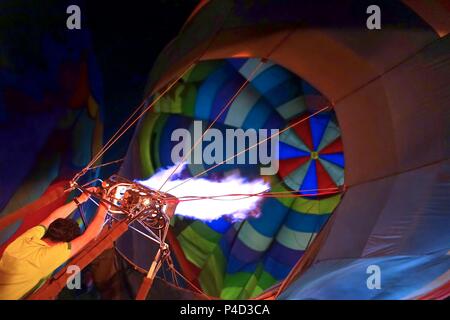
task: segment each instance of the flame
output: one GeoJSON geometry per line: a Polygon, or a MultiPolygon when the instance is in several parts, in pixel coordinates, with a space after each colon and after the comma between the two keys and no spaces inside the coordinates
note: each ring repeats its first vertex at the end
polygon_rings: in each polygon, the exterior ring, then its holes
{"type": "MultiPolygon", "coordinates": [[[[263,192],[269,189],[269,184],[262,179],[258,179],[250,181],[242,177],[237,174],[233,174],[219,181],[214,181],[203,178],[195,178],[181,185],[179,185],[189,178],[183,179],[177,175],[173,175],[169,181],[165,184],[161,191],[167,191],[178,198],[190,196],[197,197],[214,197],[226,195],[245,194],[254,194],[263,192]]],[[[222,197],[222,198],[187,201],[183,201],[178,204],[175,214],[182,216],[189,217],[205,221],[212,221],[220,218],[226,216],[230,218],[234,221],[243,220],[250,216],[257,215],[262,198],[255,196],[248,197],[238,196],[222,197]]],[[[173,165],[175,166],[160,170],[148,179],[137,182],[147,187],[158,190],[174,170],[177,165],[173,165]]],[[[183,163],[176,172],[181,172],[187,164],[183,163]]]]}

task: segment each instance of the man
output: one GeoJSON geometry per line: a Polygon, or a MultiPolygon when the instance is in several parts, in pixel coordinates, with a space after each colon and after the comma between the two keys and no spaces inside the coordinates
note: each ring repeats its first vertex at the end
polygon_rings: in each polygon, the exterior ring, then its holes
{"type": "Polygon", "coordinates": [[[0,300],[23,299],[40,287],[53,272],[66,261],[78,253],[81,249],[98,235],[103,225],[108,209],[101,201],[95,217],[82,235],[78,224],[67,217],[81,204],[89,199],[89,194],[83,193],[79,197],[55,210],[45,219],[36,226],[28,230],[7,246],[0,260],[0,300]]]}

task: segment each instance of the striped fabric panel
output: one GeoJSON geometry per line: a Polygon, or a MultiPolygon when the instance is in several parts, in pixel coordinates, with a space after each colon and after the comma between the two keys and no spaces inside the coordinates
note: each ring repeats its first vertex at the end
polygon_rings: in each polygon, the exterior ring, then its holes
{"type": "Polygon", "coordinates": [[[202,270],[199,276],[199,282],[201,286],[205,293],[209,295],[216,296],[220,296],[220,293],[223,287],[225,271],[226,262],[226,258],[221,250],[218,245],[208,257],[203,265],[202,270]]]}
{"type": "Polygon", "coordinates": [[[265,290],[277,283],[277,280],[274,278],[267,272],[262,269],[262,263],[260,266],[261,271],[254,273],[247,273],[245,272],[233,274],[227,274],[225,278],[224,287],[222,290],[220,297],[223,299],[247,299],[252,298],[259,295],[265,290]]]}
{"type": "Polygon", "coordinates": [[[224,66],[225,62],[222,60],[207,60],[197,64],[183,77],[183,81],[192,83],[197,82],[201,82],[205,80],[208,76],[216,70],[221,68],[224,66]]]}
{"type": "Polygon", "coordinates": [[[247,60],[239,69],[239,73],[245,77],[246,79],[250,79],[251,76],[253,78],[251,79],[256,79],[260,74],[265,72],[265,71],[273,66],[274,66],[274,62],[268,61],[262,65],[255,71],[255,70],[261,61],[260,59],[256,58],[250,58],[252,59],[247,59],[247,60]]]}
{"type": "Polygon", "coordinates": [[[311,152],[304,142],[299,138],[293,129],[289,129],[280,134],[280,142],[286,143],[286,144],[304,151],[307,152],[311,152]]]}
{"type": "Polygon", "coordinates": [[[318,115],[317,115],[309,119],[311,131],[314,147],[314,151],[317,151],[319,146],[321,143],[324,134],[327,128],[330,121],[330,114],[323,113],[318,115]]]}
{"type": "Polygon", "coordinates": [[[231,66],[225,64],[223,67],[215,71],[202,83],[198,89],[198,93],[195,108],[195,118],[199,120],[209,120],[214,101],[216,98],[218,92],[228,81],[232,77],[235,72],[231,66]]]}
{"type": "Polygon", "coordinates": [[[294,211],[312,214],[328,214],[332,212],[340,201],[341,197],[339,194],[328,197],[319,200],[302,198],[296,198],[291,208],[294,211]]]}
{"type": "Polygon", "coordinates": [[[140,168],[141,168],[141,177],[149,177],[154,172],[156,167],[154,163],[155,159],[159,159],[159,148],[152,147],[151,132],[155,132],[154,128],[160,115],[156,114],[148,113],[144,118],[140,125],[137,138],[138,140],[140,168]],[[155,157],[151,158],[151,153],[155,153],[155,149],[157,149],[155,157]]]}
{"type": "Polygon", "coordinates": [[[243,242],[250,248],[256,251],[262,252],[266,250],[270,244],[273,239],[264,235],[259,232],[249,223],[245,222],[240,232],[239,233],[238,238],[243,242]]]}
{"type": "Polygon", "coordinates": [[[298,231],[291,229],[285,225],[281,229],[277,236],[276,240],[283,246],[293,250],[305,250],[316,233],[298,231]]]}
{"type": "Polygon", "coordinates": [[[177,237],[177,239],[187,259],[199,268],[203,268],[203,267],[207,260],[209,255],[214,251],[218,244],[221,234],[214,231],[203,223],[199,221],[195,221],[188,227],[183,230],[177,237]]]}
{"type": "Polygon", "coordinates": [[[275,198],[266,198],[262,205],[262,214],[256,219],[249,219],[246,223],[250,224],[257,232],[269,238],[273,238],[276,234],[278,229],[281,227],[286,216],[289,211],[289,208],[285,206],[275,198]]]}
{"type": "Polygon", "coordinates": [[[248,115],[253,109],[254,105],[257,103],[261,96],[257,90],[251,86],[247,86],[231,104],[230,106],[224,123],[227,125],[234,127],[239,128],[243,127],[243,124],[248,115]]]}
{"type": "Polygon", "coordinates": [[[302,95],[301,86],[301,80],[295,77],[291,74],[289,78],[272,88],[264,94],[265,98],[276,108],[281,105],[285,104],[298,97],[302,95]]]}
{"type": "Polygon", "coordinates": [[[344,169],[320,157],[319,160],[331,178],[332,178],[336,185],[341,186],[344,182],[344,169]]]}
{"type": "Polygon", "coordinates": [[[311,166],[311,160],[308,160],[306,163],[302,164],[299,168],[295,170],[284,179],[285,184],[292,190],[299,190],[308,189],[308,187],[306,187],[302,188],[302,185],[306,176],[307,176],[309,170],[311,166]]]}
{"type": "MultiPolygon", "coordinates": [[[[251,97],[251,95],[242,96],[245,90],[240,93],[237,97],[235,97],[236,93],[242,86],[245,82],[245,80],[242,76],[237,73],[232,73],[229,77],[226,83],[224,83],[222,87],[217,90],[213,99],[209,114],[209,119],[212,120],[217,118],[217,122],[222,124],[226,123],[227,116],[231,109],[232,105],[240,101],[240,107],[245,108],[251,108],[252,104],[250,103],[245,103],[245,99],[251,97]]],[[[241,127],[238,124],[237,127],[241,127]]],[[[245,88],[248,89],[249,87],[245,88]]]]}
{"type": "Polygon", "coordinates": [[[279,66],[273,65],[262,72],[251,81],[253,86],[257,88],[260,93],[264,95],[277,86],[286,81],[292,78],[292,73],[285,69],[279,66]]]}
{"type": "Polygon", "coordinates": [[[301,115],[302,114],[307,110],[307,108],[304,97],[302,96],[298,96],[293,99],[286,102],[276,107],[276,109],[281,116],[286,120],[290,120],[301,115]]]}
{"type": "Polygon", "coordinates": [[[341,131],[340,130],[337,126],[334,121],[329,121],[323,137],[316,151],[320,151],[334,141],[341,135],[341,131]]]}
{"type": "Polygon", "coordinates": [[[279,281],[283,279],[287,276],[290,271],[292,267],[292,265],[288,265],[284,263],[282,263],[278,261],[274,258],[269,255],[265,257],[264,264],[264,269],[268,272],[278,281],[279,281]]]}

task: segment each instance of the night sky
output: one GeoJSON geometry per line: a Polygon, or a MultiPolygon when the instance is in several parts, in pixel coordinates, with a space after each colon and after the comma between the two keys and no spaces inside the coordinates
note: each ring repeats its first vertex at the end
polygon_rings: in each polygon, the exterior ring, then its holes
{"type": "MultiPolygon", "coordinates": [[[[160,0],[144,1],[140,0],[122,1],[87,1],[81,6],[82,14],[82,23],[86,23],[92,35],[94,49],[103,78],[105,109],[105,142],[116,131],[142,100],[146,82],[152,66],[160,52],[177,34],[199,1],[185,0],[160,0]]],[[[104,162],[121,158],[125,155],[133,130],[124,135],[105,156],[104,162]]]]}

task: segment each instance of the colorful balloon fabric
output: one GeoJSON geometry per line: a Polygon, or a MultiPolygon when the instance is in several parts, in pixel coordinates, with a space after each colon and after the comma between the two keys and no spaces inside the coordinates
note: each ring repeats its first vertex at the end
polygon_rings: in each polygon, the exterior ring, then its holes
{"type": "MultiPolygon", "coordinates": [[[[340,131],[336,123],[336,119],[329,113],[320,114],[308,119],[303,123],[286,132],[281,138],[280,149],[280,175],[285,183],[293,190],[299,190],[301,194],[313,196],[319,194],[321,190],[331,190],[343,185],[344,177],[344,159],[342,142],[340,138],[340,131]]],[[[302,117],[300,119],[293,122],[300,121],[302,117]]]]}
{"type": "MultiPolygon", "coordinates": [[[[68,30],[65,26],[65,15],[61,16],[68,4],[63,1],[41,1],[24,5],[17,1],[8,1],[0,4],[2,15],[2,27],[0,33],[0,139],[5,142],[0,153],[0,218],[6,217],[15,211],[38,198],[56,183],[69,180],[91,160],[93,154],[102,146],[103,127],[102,92],[100,73],[93,53],[89,31],[85,28],[78,30],[68,30]]],[[[16,221],[0,232],[0,245],[13,238],[25,227],[37,223],[36,218],[31,214],[16,221]]],[[[94,178],[97,173],[94,169],[85,178],[94,178]]]]}
{"type": "MultiPolygon", "coordinates": [[[[210,222],[206,222],[178,217],[172,222],[176,242],[190,266],[182,266],[182,270],[192,270],[199,285],[209,295],[229,299],[242,299],[254,297],[286,277],[340,201],[337,187],[343,185],[344,159],[339,127],[333,111],[321,113],[282,133],[280,138],[279,157],[280,168],[277,175],[267,177],[270,181],[272,192],[304,191],[306,197],[265,199],[259,217],[236,223],[223,218],[210,222]],[[330,189],[335,191],[323,195],[320,189],[330,189]]],[[[250,81],[220,117],[213,127],[224,133],[227,128],[254,129],[282,129],[297,121],[301,117],[311,116],[312,112],[329,105],[328,101],[309,84],[281,66],[269,61],[258,68],[259,59],[235,59],[201,61],[160,100],[142,122],[137,135],[139,154],[133,162],[140,162],[141,178],[146,178],[159,168],[173,165],[170,152],[179,141],[171,141],[171,133],[178,128],[184,128],[193,132],[194,120],[202,120],[204,129],[218,116],[223,108],[245,82],[250,81]]],[[[248,178],[260,177],[259,165],[227,163],[212,170],[205,175],[213,179],[236,171],[248,178]]],[[[183,175],[192,176],[213,166],[203,163],[199,164],[189,164],[183,175]]]]}

